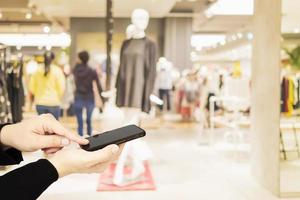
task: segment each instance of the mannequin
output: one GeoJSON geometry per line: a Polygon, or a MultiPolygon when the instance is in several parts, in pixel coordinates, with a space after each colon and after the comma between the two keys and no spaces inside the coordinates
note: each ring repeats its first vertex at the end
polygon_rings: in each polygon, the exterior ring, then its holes
{"type": "Polygon", "coordinates": [[[116,84],[117,92],[116,105],[120,107],[138,108],[138,109],[148,113],[150,110],[150,96],[153,90],[155,80],[156,76],[156,67],[157,55],[156,44],[152,41],[146,37],[145,30],[147,28],[149,20],[149,14],[146,10],[140,9],[135,9],[132,14],[131,19],[133,26],[134,24],[135,30],[133,33],[132,38],[124,41],[121,48],[120,59],[120,65],[116,84]]]}
{"type": "MultiPolygon", "coordinates": [[[[140,118],[141,110],[148,113],[150,109],[150,96],[153,90],[156,71],[156,45],[150,40],[146,38],[145,29],[147,28],[149,20],[149,16],[148,12],[142,9],[135,9],[132,14],[132,24],[127,27],[126,34],[127,39],[123,42],[120,55],[120,66],[116,85],[117,91],[117,98],[116,100],[117,106],[122,107],[125,119],[124,124],[131,124],[140,125],[140,118]]],[[[152,157],[152,153],[146,143],[141,140],[134,140],[126,144],[117,164],[113,180],[113,183],[117,185],[123,185],[125,181],[123,170],[127,160],[131,161],[132,169],[131,177],[127,177],[127,179],[134,180],[138,178],[145,170],[143,161],[147,160],[152,157]]]]}
{"type": "Polygon", "coordinates": [[[127,26],[126,31],[126,37],[128,40],[132,38],[135,32],[135,28],[136,29],[134,25],[132,24],[131,24],[127,26]]]}
{"type": "Polygon", "coordinates": [[[146,36],[145,31],[146,27],[147,28],[149,21],[149,13],[145,10],[139,8],[134,10],[131,17],[132,23],[135,27],[135,31],[133,35],[133,38],[136,39],[144,38],[146,36]]]}

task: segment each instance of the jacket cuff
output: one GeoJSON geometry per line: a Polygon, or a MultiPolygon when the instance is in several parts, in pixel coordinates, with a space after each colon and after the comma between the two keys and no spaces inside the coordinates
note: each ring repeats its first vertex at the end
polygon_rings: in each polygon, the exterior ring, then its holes
{"type": "Polygon", "coordinates": [[[52,183],[58,180],[59,176],[59,175],[56,169],[52,163],[49,160],[45,159],[41,159],[36,162],[36,164],[37,168],[42,172],[46,172],[39,174],[41,180],[47,180],[47,182],[52,183]]]}
{"type": "MultiPolygon", "coordinates": [[[[0,161],[0,165],[11,165],[18,164],[22,161],[23,161],[22,153],[16,149],[3,146],[0,142],[0,157],[1,157],[0,161]]],[[[1,124],[0,127],[0,132],[1,134],[1,129],[5,126],[10,124],[1,124]]]]}

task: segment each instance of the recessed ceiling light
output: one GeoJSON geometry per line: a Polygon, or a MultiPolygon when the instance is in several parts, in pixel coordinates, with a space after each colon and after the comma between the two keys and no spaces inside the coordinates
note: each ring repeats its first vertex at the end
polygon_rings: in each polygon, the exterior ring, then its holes
{"type": "Polygon", "coordinates": [[[4,18],[3,17],[3,15],[1,11],[0,12],[0,19],[4,18]]]}
{"type": "Polygon", "coordinates": [[[17,51],[18,50],[21,50],[22,46],[16,46],[17,51]]]}
{"type": "Polygon", "coordinates": [[[32,13],[31,12],[27,12],[25,15],[25,17],[28,21],[29,20],[32,18],[32,13]]]}
{"type": "Polygon", "coordinates": [[[204,13],[205,17],[209,19],[213,17],[213,13],[208,11],[205,11],[204,13]]]}
{"type": "Polygon", "coordinates": [[[48,50],[49,52],[52,48],[52,46],[48,45],[46,47],[47,52],[48,50]]]}
{"type": "Polygon", "coordinates": [[[241,33],[237,33],[237,36],[240,40],[243,36],[243,34],[241,33]]]}
{"type": "Polygon", "coordinates": [[[300,29],[299,28],[295,28],[294,31],[294,33],[300,33],[300,29]]]}
{"type": "Polygon", "coordinates": [[[253,38],[253,34],[252,33],[248,33],[247,35],[247,39],[250,40],[254,39],[253,38]]]}
{"type": "Polygon", "coordinates": [[[50,27],[46,25],[46,26],[43,27],[43,32],[45,33],[49,33],[50,31],[50,27]]]}
{"type": "Polygon", "coordinates": [[[237,40],[237,36],[236,35],[232,35],[231,39],[234,41],[237,40]]]}
{"type": "Polygon", "coordinates": [[[226,41],[224,40],[219,43],[223,46],[226,44],[226,41]]]}

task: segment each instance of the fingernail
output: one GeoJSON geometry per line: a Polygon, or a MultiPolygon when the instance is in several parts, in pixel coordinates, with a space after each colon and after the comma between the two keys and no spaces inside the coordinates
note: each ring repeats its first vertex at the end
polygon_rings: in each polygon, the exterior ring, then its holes
{"type": "Polygon", "coordinates": [[[89,140],[88,139],[84,139],[84,141],[87,145],[89,142],[89,140]]]}
{"type": "Polygon", "coordinates": [[[113,154],[115,154],[119,151],[119,147],[117,145],[113,145],[111,150],[113,154]]]}
{"type": "Polygon", "coordinates": [[[61,142],[62,146],[66,146],[70,143],[68,139],[64,138],[63,138],[61,142]]]}

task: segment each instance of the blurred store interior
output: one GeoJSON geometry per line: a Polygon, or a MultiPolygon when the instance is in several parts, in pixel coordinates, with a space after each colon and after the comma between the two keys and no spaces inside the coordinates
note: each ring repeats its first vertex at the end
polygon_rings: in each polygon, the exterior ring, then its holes
{"type": "MultiPolygon", "coordinates": [[[[55,56],[53,63],[62,71],[65,82],[64,91],[59,104],[59,121],[76,134],[82,133],[84,137],[120,127],[129,124],[135,124],[146,130],[148,136],[127,144],[119,160],[103,173],[69,175],[55,182],[40,196],[39,200],[70,199],[101,199],[105,200],[134,199],[218,200],[268,200],[300,198],[300,28],[300,1],[292,0],[274,1],[270,0],[73,0],[0,0],[0,123],[19,122],[37,115],[37,98],[30,86],[37,71],[44,63],[47,53],[52,52],[55,56]],[[83,127],[80,131],[74,91],[85,81],[74,78],[75,68],[79,61],[78,52],[87,51],[89,55],[88,66],[96,71],[102,90],[98,95],[97,85],[93,85],[94,97],[92,110],[83,109],[83,127]],[[89,120],[90,112],[92,129],[84,122],[89,120]]],[[[41,151],[23,154],[25,159],[21,166],[45,156],[41,151]]],[[[0,174],[5,174],[21,165],[1,167],[0,174]]],[[[33,89],[43,83],[36,81],[33,89]]]]}

